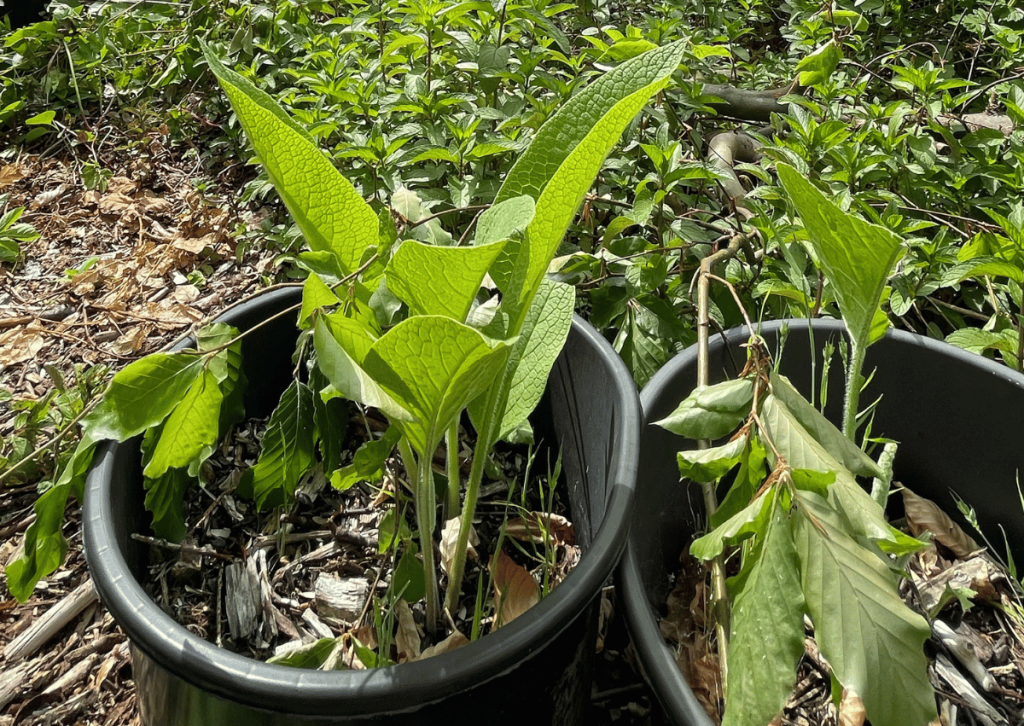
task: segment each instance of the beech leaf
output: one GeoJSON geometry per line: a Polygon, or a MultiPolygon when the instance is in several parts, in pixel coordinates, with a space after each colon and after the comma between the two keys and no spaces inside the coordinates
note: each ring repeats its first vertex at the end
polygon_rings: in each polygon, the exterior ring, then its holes
{"type": "Polygon", "coordinates": [[[496,613],[494,627],[496,629],[509,623],[521,615],[540,600],[540,591],[537,583],[529,572],[506,555],[504,551],[500,551],[492,561],[490,569],[493,582],[496,613]]]}
{"type": "Polygon", "coordinates": [[[957,557],[964,558],[980,549],[979,545],[935,503],[928,499],[918,496],[905,487],[902,492],[906,518],[912,534],[916,537],[927,531],[932,534],[934,540],[951,550],[957,557]]]}

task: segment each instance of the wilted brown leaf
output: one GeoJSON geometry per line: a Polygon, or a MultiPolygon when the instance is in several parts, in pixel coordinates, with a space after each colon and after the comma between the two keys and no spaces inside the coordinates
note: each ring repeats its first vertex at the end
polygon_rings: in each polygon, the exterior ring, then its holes
{"type": "Polygon", "coordinates": [[[847,688],[843,690],[842,698],[839,708],[839,726],[863,726],[866,719],[866,713],[864,705],[860,697],[852,690],[847,688]]]}
{"type": "Polygon", "coordinates": [[[173,213],[173,206],[168,200],[146,193],[135,201],[148,215],[161,215],[165,216],[173,213]]]}
{"type": "Polygon", "coordinates": [[[176,249],[188,252],[197,255],[201,253],[209,246],[214,246],[217,242],[218,235],[213,233],[198,237],[187,237],[176,235],[169,244],[176,249]]]}
{"type": "Polygon", "coordinates": [[[26,176],[23,170],[19,164],[8,164],[0,168],[0,191],[22,179],[26,176]]]}
{"type": "Polygon", "coordinates": [[[197,312],[180,304],[166,301],[155,303],[148,303],[144,306],[143,311],[146,316],[162,322],[178,324],[188,324],[200,320],[203,316],[197,312]]]}
{"type": "Polygon", "coordinates": [[[915,537],[926,531],[930,532],[936,541],[947,547],[957,556],[964,558],[981,547],[968,535],[931,500],[920,497],[904,487],[903,498],[907,521],[912,533],[915,537]]]}
{"type": "Polygon", "coordinates": [[[492,560],[490,569],[493,579],[496,608],[495,628],[505,625],[521,615],[539,601],[540,594],[538,585],[530,573],[523,567],[517,564],[502,551],[492,560]]]}
{"type": "Polygon", "coordinates": [[[125,194],[114,192],[109,192],[100,199],[98,205],[100,212],[107,214],[119,214],[123,212],[133,205],[133,200],[125,194]]]}
{"type": "Polygon", "coordinates": [[[398,623],[395,641],[398,651],[398,662],[404,662],[418,658],[421,652],[421,644],[420,637],[411,609],[405,600],[398,598],[395,607],[398,623]]]}
{"type": "Polygon", "coordinates": [[[556,545],[562,544],[575,545],[575,536],[573,524],[561,515],[538,512],[530,512],[524,517],[520,517],[510,521],[506,526],[506,535],[521,541],[531,541],[537,544],[544,544],[546,532],[552,543],[556,545]]]}
{"type": "Polygon", "coordinates": [[[440,642],[423,650],[419,657],[414,660],[422,660],[442,654],[462,647],[470,642],[462,633],[457,630],[440,642]]]}
{"type": "MultiPolygon", "coordinates": [[[[440,565],[443,572],[447,575],[454,560],[457,547],[457,543],[461,528],[460,524],[461,520],[458,516],[446,521],[443,528],[440,544],[440,552],[441,558],[440,565]]],[[[478,556],[474,546],[479,544],[479,539],[474,528],[469,535],[469,545],[467,554],[468,558],[475,560],[478,556]]]]}
{"type": "Polygon", "coordinates": [[[125,356],[131,355],[139,351],[144,344],[149,332],[149,326],[139,325],[118,338],[113,345],[114,351],[120,355],[125,356]]]}
{"type": "Polygon", "coordinates": [[[186,304],[193,302],[199,298],[201,294],[198,288],[190,284],[178,285],[171,294],[172,299],[180,303],[186,304]]]}
{"type": "Polygon", "coordinates": [[[61,196],[65,190],[65,186],[62,184],[50,190],[38,194],[33,200],[30,205],[32,209],[41,209],[46,207],[61,196]]]}
{"type": "Polygon", "coordinates": [[[125,195],[129,195],[135,192],[137,188],[137,184],[129,178],[122,176],[115,176],[108,182],[107,191],[125,195]]]}
{"type": "Polygon", "coordinates": [[[23,327],[13,328],[0,335],[0,365],[12,365],[32,359],[42,348],[45,342],[41,328],[34,324],[23,327]]]}

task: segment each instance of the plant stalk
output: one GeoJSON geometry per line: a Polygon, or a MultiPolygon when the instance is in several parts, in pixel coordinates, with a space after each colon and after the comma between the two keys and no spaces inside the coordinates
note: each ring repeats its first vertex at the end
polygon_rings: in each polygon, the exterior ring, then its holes
{"type": "Polygon", "coordinates": [[[457,417],[449,427],[446,433],[447,465],[448,480],[445,519],[456,517],[460,510],[460,484],[459,451],[459,422],[457,417]]]}
{"type": "Polygon", "coordinates": [[[426,619],[426,630],[431,635],[435,635],[439,619],[438,596],[438,584],[434,558],[433,543],[436,497],[432,468],[432,457],[428,455],[415,456],[407,437],[403,436],[399,442],[399,452],[413,488],[415,500],[415,513],[422,551],[425,581],[426,619]]]}
{"type": "Polygon", "coordinates": [[[866,346],[866,341],[851,341],[851,356],[848,371],[845,403],[844,404],[843,433],[851,440],[855,440],[857,425],[856,421],[861,390],[861,369],[863,365],[866,346]]]}
{"type": "MultiPolygon", "coordinates": [[[[730,614],[726,582],[724,556],[720,554],[711,561],[712,584],[712,599],[718,648],[718,654],[722,680],[723,696],[727,698],[728,670],[727,663],[730,614]]],[[[710,274],[712,266],[718,261],[720,252],[704,258],[701,263],[698,282],[698,366],[697,388],[709,386],[709,334],[710,328],[709,303],[710,274]]],[[[702,490],[706,515],[709,520],[718,508],[715,482],[702,484],[702,490]]],[[[707,440],[698,440],[697,445],[701,450],[710,448],[711,442],[707,440]]]]}

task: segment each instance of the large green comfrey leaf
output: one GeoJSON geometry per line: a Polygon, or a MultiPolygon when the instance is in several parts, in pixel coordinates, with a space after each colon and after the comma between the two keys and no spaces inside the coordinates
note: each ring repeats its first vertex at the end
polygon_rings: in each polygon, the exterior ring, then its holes
{"type": "Polygon", "coordinates": [[[509,239],[517,235],[522,235],[532,221],[535,213],[535,199],[527,194],[507,199],[491,206],[481,214],[477,224],[477,231],[475,244],[482,245],[509,239]]]}
{"type": "Polygon", "coordinates": [[[833,288],[841,313],[855,345],[865,348],[871,334],[872,324],[889,274],[904,250],[900,237],[888,230],[842,210],[828,199],[809,181],[787,164],[778,164],[779,177],[797,209],[808,235],[808,241],[823,271],[833,288]]]}
{"type": "Polygon", "coordinates": [[[389,264],[386,274],[387,288],[409,306],[410,313],[416,315],[445,315],[463,323],[479,290],[484,276],[503,247],[503,242],[470,247],[443,247],[428,245],[412,240],[403,242],[389,264]]]}
{"type": "Polygon", "coordinates": [[[794,537],[801,562],[803,592],[819,646],[841,684],[860,695],[872,724],[879,726],[901,726],[930,723],[936,716],[934,693],[927,676],[927,663],[922,646],[931,634],[927,622],[908,607],[898,595],[895,577],[882,559],[847,534],[840,514],[825,500],[810,492],[799,491],[794,537]]]}
{"type": "Polygon", "coordinates": [[[335,255],[344,275],[357,269],[365,249],[378,244],[378,217],[352,185],[334,166],[305,130],[289,117],[271,97],[225,65],[204,45],[205,57],[227,96],[259,159],[311,248],[316,251],[329,251],[335,255]]]}
{"type": "Polygon", "coordinates": [[[364,360],[365,369],[388,394],[416,417],[414,422],[395,420],[420,455],[431,456],[447,426],[470,402],[490,386],[505,364],[510,343],[490,340],[478,331],[453,319],[440,316],[418,316],[403,321],[372,345],[364,360]]]}
{"type": "Polygon", "coordinates": [[[794,543],[790,518],[776,500],[761,545],[748,555],[754,563],[742,579],[742,587],[734,598],[730,624],[731,630],[728,654],[728,698],[722,724],[726,726],[745,726],[768,723],[780,713],[795,684],[797,664],[804,651],[804,620],[805,604],[800,581],[800,563],[794,543]]]}

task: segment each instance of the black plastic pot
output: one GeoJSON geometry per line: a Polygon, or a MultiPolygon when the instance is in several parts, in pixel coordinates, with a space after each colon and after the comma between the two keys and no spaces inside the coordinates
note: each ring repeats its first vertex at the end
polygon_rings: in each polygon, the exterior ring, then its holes
{"type": "MultiPolygon", "coordinates": [[[[892,331],[868,350],[865,371],[875,375],[860,399],[866,404],[881,395],[871,433],[899,441],[893,476],[918,494],[933,499],[967,531],[971,531],[958,512],[953,492],[975,508],[981,528],[996,547],[1002,542],[1001,525],[1018,563],[1024,556],[1024,520],[1016,482],[1024,467],[1024,377],[1000,364],[943,343],[901,331],[892,331]]],[[[679,479],[675,453],[694,444],[648,423],[666,417],[696,386],[697,349],[693,346],[675,358],[653,377],[640,395],[645,418],[636,506],[626,554],[616,574],[630,632],[645,674],[670,723],[689,726],[712,726],[676,666],[673,655],[659,633],[658,622],[685,546],[703,529],[703,504],[699,486],[679,479]]],[[[828,338],[837,346],[845,330],[839,321],[816,320],[813,324],[813,343],[805,320],[766,323],[760,330],[774,356],[783,326],[789,325],[780,370],[807,396],[811,390],[811,350],[815,350],[817,378],[822,375],[822,346],[828,338]]],[[[711,384],[735,376],[745,361],[746,329],[736,329],[711,339],[711,384]]],[[[837,356],[830,369],[826,416],[835,423],[840,422],[845,373],[837,356]]]]}
{"type": "MultiPolygon", "coordinates": [[[[623,551],[633,500],[639,443],[639,401],[629,373],[611,347],[593,328],[576,318],[564,350],[550,376],[546,395],[533,420],[539,435],[552,430],[561,448],[573,522],[584,553],[576,569],[548,597],[506,627],[458,650],[421,662],[377,670],[320,672],[270,665],[219,649],[173,621],[145,593],[138,580],[146,560],[145,546],[131,539],[132,532],[147,532],[137,442],[107,446],[98,453],[85,493],[85,552],[100,598],[131,639],[140,715],[147,726],[382,723],[393,724],[458,724],[469,718],[490,724],[580,724],[589,698],[599,595],[623,551]]],[[[289,379],[296,332],[294,316],[288,316],[244,338],[245,369],[250,381],[246,408],[250,415],[267,415],[289,379]]],[[[269,292],[219,318],[243,330],[299,301],[298,289],[269,292]]]]}

